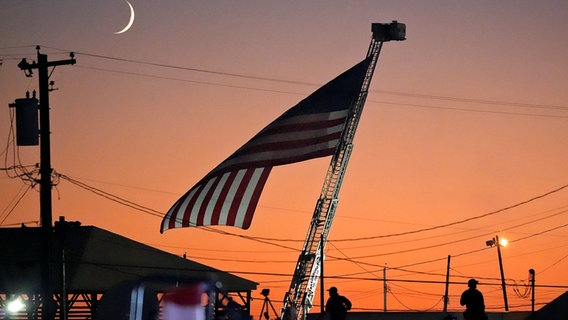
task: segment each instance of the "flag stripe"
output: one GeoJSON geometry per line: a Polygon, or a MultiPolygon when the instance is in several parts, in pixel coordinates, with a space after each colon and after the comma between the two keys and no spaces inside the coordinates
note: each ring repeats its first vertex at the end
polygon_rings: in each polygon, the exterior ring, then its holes
{"type": "Polygon", "coordinates": [[[182,216],[181,222],[176,222],[176,227],[178,223],[182,223],[178,225],[180,226],[190,226],[189,215],[185,214],[188,208],[192,208],[197,198],[193,196],[201,189],[203,188],[203,185],[200,185],[200,186],[191,192],[190,192],[189,196],[185,198],[180,207],[179,212],[181,212],[181,218],[182,216]]]}
{"type": "Polygon", "coordinates": [[[251,190],[251,199],[248,206],[244,217],[242,229],[247,229],[250,227],[255,210],[261,194],[265,184],[271,171],[271,167],[265,167],[258,175],[258,180],[253,190],[251,190]]]}
{"type": "Polygon", "coordinates": [[[338,123],[327,123],[327,125],[332,124],[334,125],[320,129],[314,130],[313,129],[307,130],[290,131],[286,133],[277,133],[261,138],[253,144],[249,145],[242,151],[253,152],[258,149],[275,147],[280,148],[287,148],[287,145],[295,145],[302,141],[309,144],[310,143],[328,139],[327,136],[338,136],[341,134],[344,124],[344,119],[335,121],[338,123]]]}
{"type": "Polygon", "coordinates": [[[203,178],[176,202],[165,216],[161,226],[161,232],[168,229],[191,226],[226,225],[246,229],[250,226],[254,212],[271,169],[276,166],[332,155],[337,148],[352,106],[359,95],[370,61],[369,57],[323,86],[291,108],[267,126],[203,178]]]}
{"type": "MultiPolygon", "coordinates": [[[[225,224],[220,222],[220,218],[222,210],[225,205],[226,201],[225,200],[227,196],[229,189],[225,187],[219,187],[218,190],[217,200],[213,209],[211,221],[211,225],[225,224]]],[[[224,183],[220,186],[225,186],[225,181],[229,185],[231,185],[236,175],[236,171],[232,172],[223,174],[224,183]]]]}
{"type": "Polygon", "coordinates": [[[223,197],[217,200],[222,205],[219,214],[220,214],[218,222],[219,225],[227,225],[227,217],[231,203],[230,199],[232,198],[231,194],[233,194],[235,190],[230,190],[240,183],[242,175],[242,172],[238,171],[234,171],[230,173],[230,181],[226,184],[225,184],[221,193],[223,197]]]}
{"type": "Polygon", "coordinates": [[[242,198],[244,190],[250,179],[252,170],[249,169],[239,170],[239,183],[232,186],[229,193],[231,201],[230,202],[230,206],[228,212],[226,216],[226,224],[240,227],[240,225],[234,221],[237,221],[238,210],[241,205],[242,198]]]}
{"type": "MultiPolygon", "coordinates": [[[[266,143],[266,144],[255,146],[247,150],[247,151],[251,153],[256,152],[263,152],[277,150],[282,150],[288,152],[303,153],[303,151],[299,149],[308,145],[314,145],[314,146],[318,144],[336,140],[341,137],[341,132],[333,132],[335,133],[321,134],[314,137],[296,140],[292,140],[277,142],[266,143]]],[[[279,160],[273,160],[276,162],[279,160]]]]}
{"type": "Polygon", "coordinates": [[[205,184],[200,186],[197,191],[193,196],[189,203],[184,212],[184,224],[187,220],[189,225],[199,225],[198,217],[199,217],[197,213],[201,207],[205,196],[213,183],[217,179],[211,179],[205,184]]]}
{"type": "Polygon", "coordinates": [[[343,110],[324,114],[313,114],[305,116],[297,116],[281,121],[276,125],[270,125],[215,169],[211,174],[216,174],[228,170],[251,166],[272,166],[281,165],[333,154],[334,148],[338,145],[347,114],[347,110],[343,110]]]}
{"type": "Polygon", "coordinates": [[[333,133],[340,133],[344,127],[345,119],[347,115],[347,110],[339,112],[334,112],[333,115],[327,114],[319,114],[304,116],[299,116],[283,120],[281,124],[267,127],[267,128],[239,150],[240,153],[247,151],[248,147],[261,145],[269,143],[281,142],[295,140],[305,140],[310,138],[333,133]]]}
{"type": "Polygon", "coordinates": [[[300,128],[303,130],[322,128],[329,127],[329,123],[336,124],[343,123],[347,115],[347,110],[342,110],[329,113],[324,113],[296,116],[286,119],[285,119],[278,123],[274,123],[261,133],[266,135],[267,133],[280,132],[290,133],[290,131],[294,131],[294,127],[300,128]]]}
{"type": "Polygon", "coordinates": [[[183,216],[182,221],[170,220],[166,229],[180,227],[212,225],[231,225],[247,229],[250,225],[253,213],[271,169],[269,166],[261,168],[245,169],[228,173],[211,179],[205,184],[200,187],[191,190],[174,205],[168,214],[172,216],[183,216]]]}
{"type": "Polygon", "coordinates": [[[334,140],[326,141],[317,144],[307,145],[302,145],[293,151],[287,150],[276,149],[272,151],[259,152],[252,154],[245,154],[240,157],[228,162],[231,167],[230,169],[237,169],[241,167],[256,166],[272,166],[278,164],[283,164],[301,161],[313,158],[316,156],[326,156],[333,153],[340,139],[337,136],[334,140]]]}
{"type": "Polygon", "coordinates": [[[216,192],[220,181],[222,180],[223,176],[213,179],[212,185],[206,193],[202,203],[199,208],[198,213],[196,219],[196,224],[201,225],[210,224],[210,216],[212,209],[209,209],[209,204],[213,196],[216,192]],[[204,221],[208,221],[205,224],[204,221]]]}

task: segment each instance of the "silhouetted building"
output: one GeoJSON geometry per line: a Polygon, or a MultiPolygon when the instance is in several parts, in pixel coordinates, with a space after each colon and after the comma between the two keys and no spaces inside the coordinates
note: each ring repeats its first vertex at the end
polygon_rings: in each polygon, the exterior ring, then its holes
{"type": "MultiPolygon", "coordinates": [[[[257,288],[257,283],[157,249],[93,226],[82,226],[77,222],[68,222],[60,220],[53,229],[53,245],[50,282],[54,297],[60,305],[65,300],[69,309],[69,319],[91,319],[103,295],[117,285],[150,279],[152,289],[159,295],[180,283],[202,279],[214,281],[222,284],[215,294],[222,295],[238,293],[237,297],[244,297],[239,302],[250,315],[251,292],[257,288]]],[[[20,228],[0,228],[0,242],[2,246],[0,253],[0,298],[5,301],[9,298],[17,295],[23,297],[27,306],[26,313],[41,313],[39,294],[42,290],[41,250],[44,239],[41,228],[33,227],[20,228]]]]}

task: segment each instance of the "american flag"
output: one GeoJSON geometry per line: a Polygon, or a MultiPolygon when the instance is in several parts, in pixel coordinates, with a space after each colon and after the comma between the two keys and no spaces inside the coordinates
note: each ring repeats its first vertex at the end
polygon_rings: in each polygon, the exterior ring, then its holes
{"type": "Polygon", "coordinates": [[[359,94],[371,59],[367,58],[317,90],[275,120],[209,173],[178,200],[166,214],[161,225],[161,232],[174,228],[197,226],[223,225],[249,229],[255,209],[272,167],[332,155],[339,144],[348,115],[359,94]]]}

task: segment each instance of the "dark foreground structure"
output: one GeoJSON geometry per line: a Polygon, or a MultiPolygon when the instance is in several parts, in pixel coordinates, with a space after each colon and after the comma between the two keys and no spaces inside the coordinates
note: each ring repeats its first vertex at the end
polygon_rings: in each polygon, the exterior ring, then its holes
{"type": "MultiPolygon", "coordinates": [[[[211,287],[209,319],[215,315],[226,314],[228,303],[237,303],[242,309],[240,315],[250,319],[251,292],[257,289],[257,283],[154,248],[93,226],[82,226],[77,222],[68,222],[60,219],[52,230],[52,251],[50,255],[50,286],[57,309],[56,319],[97,319],[97,312],[104,303],[104,296],[120,297],[120,289],[130,288],[144,282],[160,302],[164,293],[178,286],[199,281],[216,284],[211,287]],[[61,306],[66,306],[66,316],[62,316],[61,306]]],[[[40,228],[0,228],[0,319],[42,319],[41,295],[43,282],[42,264],[45,235],[40,228]],[[14,298],[21,298],[26,305],[25,311],[9,315],[5,313],[7,302],[14,298]]],[[[529,312],[488,313],[489,320],[545,320],[568,319],[568,291],[550,303],[535,312],[534,316],[529,312]]],[[[449,314],[459,320],[464,319],[460,312],[447,313],[437,312],[349,312],[347,320],[444,320],[449,314]]],[[[320,320],[320,313],[310,313],[307,320],[320,320]]]]}
{"type": "MultiPolygon", "coordinates": [[[[66,319],[94,319],[99,305],[104,294],[118,287],[128,284],[134,285],[144,282],[146,287],[160,299],[164,293],[186,283],[201,281],[211,284],[212,312],[222,310],[229,296],[242,307],[245,313],[250,314],[251,291],[256,290],[258,284],[248,280],[154,248],[93,226],[82,226],[77,222],[68,222],[61,219],[55,225],[51,234],[52,250],[49,257],[50,265],[49,285],[57,308],[56,319],[63,319],[61,306],[66,306],[66,319]]],[[[40,228],[0,228],[0,242],[2,246],[0,253],[0,319],[42,319],[41,291],[45,283],[42,271],[42,262],[45,256],[44,251],[45,235],[40,228]],[[5,310],[8,302],[14,298],[20,298],[26,306],[25,310],[15,314],[7,315],[5,310]]]]}

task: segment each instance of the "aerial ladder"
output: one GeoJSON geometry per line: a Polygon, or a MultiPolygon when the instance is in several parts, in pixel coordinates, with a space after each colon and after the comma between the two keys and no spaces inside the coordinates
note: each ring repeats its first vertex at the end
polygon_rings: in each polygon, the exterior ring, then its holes
{"type": "Polygon", "coordinates": [[[321,192],[314,211],[303,247],[298,259],[290,286],[284,297],[282,312],[280,316],[280,320],[305,320],[311,307],[323,264],[323,254],[338,203],[338,196],[342,182],[353,147],[353,141],[368,92],[370,84],[383,43],[389,41],[400,41],[405,40],[406,32],[405,24],[394,21],[386,24],[373,23],[371,27],[372,39],[367,54],[367,58],[371,58],[360,92],[349,115],[339,144],[330,162],[321,192]]]}

